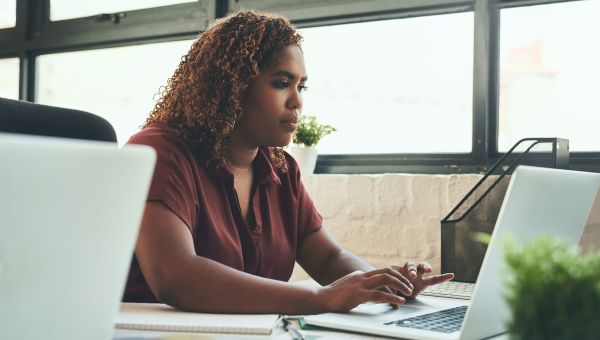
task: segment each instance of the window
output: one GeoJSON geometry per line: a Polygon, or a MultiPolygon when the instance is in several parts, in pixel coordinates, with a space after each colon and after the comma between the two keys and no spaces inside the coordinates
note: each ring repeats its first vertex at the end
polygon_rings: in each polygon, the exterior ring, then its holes
{"type": "Polygon", "coordinates": [[[37,101],[44,104],[73,108],[91,112],[107,119],[115,128],[119,144],[123,145],[131,135],[137,132],[154,106],[159,87],[166,85],[167,79],[172,75],[182,56],[186,54],[191,44],[190,40],[165,43],[54,54],[40,56],[38,60],[39,76],[37,101]]]}
{"type": "Polygon", "coordinates": [[[571,169],[600,172],[600,140],[593,129],[600,124],[600,104],[594,102],[600,77],[600,47],[594,34],[600,30],[600,0],[505,0],[493,1],[433,0],[405,1],[371,0],[294,1],[290,0],[152,0],[108,1],[44,0],[48,7],[32,4],[17,12],[17,0],[0,0],[0,95],[15,98],[19,96],[44,103],[82,109],[104,116],[114,125],[121,145],[137,130],[155,104],[154,95],[172,74],[180,58],[190,46],[189,42],[172,42],[192,39],[212,22],[229,12],[254,7],[287,15],[301,28],[310,90],[304,94],[304,114],[315,114],[321,122],[335,126],[339,130],[320,141],[317,171],[323,173],[468,173],[484,171],[519,138],[531,136],[556,136],[571,139],[571,169]],[[91,15],[132,11],[117,25],[107,20],[89,20],[91,15]]]}
{"type": "Polygon", "coordinates": [[[600,30],[600,1],[576,1],[557,4],[505,9],[501,13],[500,99],[499,112],[499,151],[505,151],[521,137],[560,137],[570,139],[570,151],[600,151],[600,140],[598,136],[598,126],[600,126],[600,105],[598,101],[600,72],[600,47],[597,35],[600,30]]]}
{"type": "Polygon", "coordinates": [[[304,37],[303,47],[309,80],[306,85],[310,88],[304,95],[304,113],[317,115],[320,121],[335,126],[339,131],[324,138],[319,145],[319,153],[324,154],[410,153],[470,153],[472,143],[473,13],[462,13],[301,29],[304,37]]]}
{"type": "Polygon", "coordinates": [[[14,27],[16,22],[16,0],[0,0],[0,29],[14,27]]]}
{"type": "Polygon", "coordinates": [[[20,63],[18,58],[8,58],[4,59],[0,59],[0,97],[12,99],[19,99],[19,71],[20,63]]]}
{"type": "Polygon", "coordinates": [[[89,16],[105,13],[110,13],[156,7],[164,6],[187,2],[194,2],[197,0],[136,0],[120,1],[116,0],[100,1],[55,0],[50,0],[51,5],[50,18],[53,21],[63,20],[89,16]]]}

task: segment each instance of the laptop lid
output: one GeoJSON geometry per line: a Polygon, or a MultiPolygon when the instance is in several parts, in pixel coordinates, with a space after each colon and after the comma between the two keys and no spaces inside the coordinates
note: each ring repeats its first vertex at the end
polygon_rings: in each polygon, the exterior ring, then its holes
{"type": "Polygon", "coordinates": [[[4,134],[0,134],[0,299],[0,339],[107,339],[111,337],[115,318],[117,314],[155,162],[155,154],[151,148],[142,146],[127,146],[122,149],[111,143],[4,134]]]}
{"type": "Polygon", "coordinates": [[[509,235],[523,243],[547,234],[559,237],[576,247],[586,224],[592,226],[597,219],[590,218],[593,206],[600,208],[597,195],[600,182],[600,174],[553,169],[520,166],[514,171],[506,194],[477,280],[472,299],[460,331],[449,333],[436,332],[396,326],[389,322],[430,313],[467,304],[464,300],[429,297],[421,297],[402,306],[397,311],[386,305],[361,305],[349,313],[328,313],[305,318],[308,324],[353,331],[412,339],[478,339],[490,337],[505,332],[505,325],[510,315],[504,299],[503,286],[507,279],[503,261],[503,240],[509,235]]]}

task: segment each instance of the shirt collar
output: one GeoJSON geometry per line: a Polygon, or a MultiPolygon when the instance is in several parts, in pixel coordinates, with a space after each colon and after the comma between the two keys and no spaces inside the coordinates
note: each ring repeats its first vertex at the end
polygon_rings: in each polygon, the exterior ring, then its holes
{"type": "MultiPolygon", "coordinates": [[[[271,161],[271,151],[266,147],[259,148],[255,159],[252,164],[254,172],[255,183],[258,185],[263,185],[272,181],[277,185],[281,185],[281,181],[271,161]]],[[[233,180],[233,174],[225,167],[220,167],[218,168],[211,168],[207,170],[214,176],[224,181],[229,181],[233,180]]]]}
{"type": "Polygon", "coordinates": [[[253,168],[254,166],[256,185],[262,185],[272,181],[276,183],[274,184],[281,185],[281,181],[272,163],[271,158],[271,153],[269,148],[264,147],[259,149],[257,155],[253,163],[253,168]]]}

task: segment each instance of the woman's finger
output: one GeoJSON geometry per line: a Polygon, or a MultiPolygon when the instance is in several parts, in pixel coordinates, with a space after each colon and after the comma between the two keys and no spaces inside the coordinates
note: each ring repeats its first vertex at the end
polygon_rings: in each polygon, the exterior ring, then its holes
{"type": "Polygon", "coordinates": [[[423,277],[422,280],[423,284],[428,286],[431,285],[437,284],[450,280],[454,278],[454,274],[452,273],[444,273],[446,274],[432,275],[434,276],[423,277]]]}
{"type": "Polygon", "coordinates": [[[367,277],[378,274],[387,274],[391,275],[395,277],[405,284],[408,287],[412,290],[414,288],[412,284],[409,279],[404,276],[400,271],[393,266],[392,267],[382,268],[373,270],[364,274],[367,277]]]}
{"type": "MultiPolygon", "coordinates": [[[[390,287],[386,287],[380,290],[390,294],[396,295],[397,290],[389,288],[390,287]]],[[[391,306],[395,309],[399,308],[400,304],[398,303],[390,303],[391,306]]]]}
{"type": "Polygon", "coordinates": [[[417,277],[418,269],[417,270],[417,265],[412,261],[408,261],[405,265],[406,271],[409,277],[409,278],[414,279],[417,277]]]}
{"type": "Polygon", "coordinates": [[[400,305],[406,302],[403,297],[393,294],[379,290],[372,290],[368,292],[367,300],[379,303],[388,303],[392,305],[400,305]]]}
{"type": "Polygon", "coordinates": [[[430,273],[432,270],[432,266],[427,262],[421,262],[417,265],[417,269],[418,273],[430,273]]]}
{"type": "Polygon", "coordinates": [[[411,295],[413,290],[403,282],[396,277],[387,273],[379,273],[366,278],[365,279],[365,284],[366,288],[371,289],[378,289],[388,287],[393,290],[397,290],[406,295],[411,295]]]}

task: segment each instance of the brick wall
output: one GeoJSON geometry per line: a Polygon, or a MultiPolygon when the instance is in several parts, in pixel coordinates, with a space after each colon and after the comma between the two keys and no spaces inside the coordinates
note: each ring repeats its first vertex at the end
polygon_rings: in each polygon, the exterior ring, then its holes
{"type": "MultiPolygon", "coordinates": [[[[434,268],[434,272],[439,272],[440,264],[440,222],[481,177],[480,175],[424,175],[402,174],[384,174],[382,175],[313,175],[304,179],[304,183],[324,218],[324,227],[344,248],[357,254],[376,266],[385,266],[393,264],[402,264],[407,260],[428,260],[434,268]]],[[[297,265],[291,280],[303,280],[309,276],[297,265]]]]}

